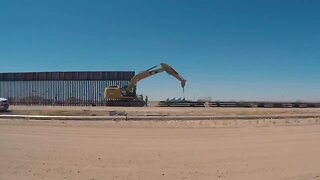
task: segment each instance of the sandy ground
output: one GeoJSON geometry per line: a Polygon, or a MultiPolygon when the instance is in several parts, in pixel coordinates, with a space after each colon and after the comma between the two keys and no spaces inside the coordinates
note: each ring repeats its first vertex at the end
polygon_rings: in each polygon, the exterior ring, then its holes
{"type": "Polygon", "coordinates": [[[173,180],[182,179],[186,180],[219,179],[246,180],[251,179],[268,180],[272,179],[291,180],[320,180],[320,119],[257,120],[203,121],[45,121],[5,120],[1,119],[0,124],[0,180],[28,180],[47,179],[52,180],[63,179],[88,180],[117,179],[122,180],[126,179],[135,180],[166,179],[173,180]]]}
{"type": "MultiPolygon", "coordinates": [[[[214,108],[210,107],[200,108],[193,108],[191,107],[187,108],[179,107],[181,108],[163,107],[106,107],[74,106],[10,106],[10,112],[5,113],[8,114],[36,115],[85,115],[89,116],[104,115],[109,115],[110,113],[115,111],[120,112],[124,112],[128,115],[136,116],[155,115],[163,116],[176,115],[206,115],[210,116],[233,115],[281,115],[304,114],[320,114],[320,108],[214,108]]],[[[2,112],[1,114],[6,114],[2,112]]]]}

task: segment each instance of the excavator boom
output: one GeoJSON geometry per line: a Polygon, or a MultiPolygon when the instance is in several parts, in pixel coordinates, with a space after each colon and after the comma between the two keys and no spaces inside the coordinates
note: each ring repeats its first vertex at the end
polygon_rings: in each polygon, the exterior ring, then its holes
{"type": "Polygon", "coordinates": [[[147,70],[139,73],[132,78],[128,86],[127,91],[133,91],[133,90],[136,86],[139,81],[146,78],[162,72],[164,71],[168,73],[168,74],[173,76],[181,82],[181,87],[184,88],[186,83],[186,81],[183,77],[179,75],[179,73],[175,71],[172,67],[167,64],[161,62],[160,67],[154,66],[154,67],[147,70]]]}

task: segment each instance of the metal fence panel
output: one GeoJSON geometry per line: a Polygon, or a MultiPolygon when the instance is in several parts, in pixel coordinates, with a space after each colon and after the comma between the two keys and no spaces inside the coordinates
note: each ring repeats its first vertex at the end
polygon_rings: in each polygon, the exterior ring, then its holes
{"type": "Polygon", "coordinates": [[[124,80],[128,81],[134,76],[134,72],[132,71],[86,71],[82,72],[37,72],[15,73],[0,73],[0,81],[45,81],[64,80],[124,80]]]}
{"type": "Polygon", "coordinates": [[[116,86],[123,87],[128,85],[130,79],[134,76],[134,72],[60,72],[43,72],[37,73],[33,72],[31,73],[0,73],[0,97],[8,98],[11,104],[22,105],[96,105],[103,105],[105,101],[103,96],[105,88],[109,86],[116,86]]]}

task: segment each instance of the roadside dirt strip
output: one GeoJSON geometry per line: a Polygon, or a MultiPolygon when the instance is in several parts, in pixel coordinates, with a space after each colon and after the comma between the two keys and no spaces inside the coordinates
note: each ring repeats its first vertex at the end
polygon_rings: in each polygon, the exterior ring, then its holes
{"type": "Polygon", "coordinates": [[[243,119],[247,120],[254,119],[297,119],[316,118],[320,118],[320,114],[298,114],[296,115],[243,115],[227,116],[229,115],[223,116],[56,116],[34,115],[0,115],[0,119],[23,119],[44,120],[239,120],[243,119]]]}
{"type": "Polygon", "coordinates": [[[320,180],[320,119],[247,120],[237,120],[157,121],[96,121],[88,120],[79,121],[8,119],[0,119],[0,180],[39,180],[43,179],[50,180],[64,179],[85,180],[153,180],[210,180],[214,179],[239,180],[257,179],[262,180],[320,180]]]}

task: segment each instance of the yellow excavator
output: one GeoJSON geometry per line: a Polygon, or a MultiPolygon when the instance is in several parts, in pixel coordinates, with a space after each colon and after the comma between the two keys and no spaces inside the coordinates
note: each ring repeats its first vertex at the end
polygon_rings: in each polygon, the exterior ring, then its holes
{"type": "Polygon", "coordinates": [[[129,83],[128,86],[122,88],[115,86],[111,86],[106,88],[104,93],[104,97],[106,100],[106,105],[109,106],[130,106],[141,107],[145,105],[145,101],[143,100],[143,96],[138,96],[136,93],[136,89],[137,83],[141,80],[162,72],[167,72],[168,74],[173,76],[181,82],[181,86],[183,89],[183,93],[186,82],[187,81],[178,74],[172,67],[167,64],[161,62],[160,66],[155,66],[147,70],[143,71],[139,73],[133,77],[132,78],[129,83]]]}

